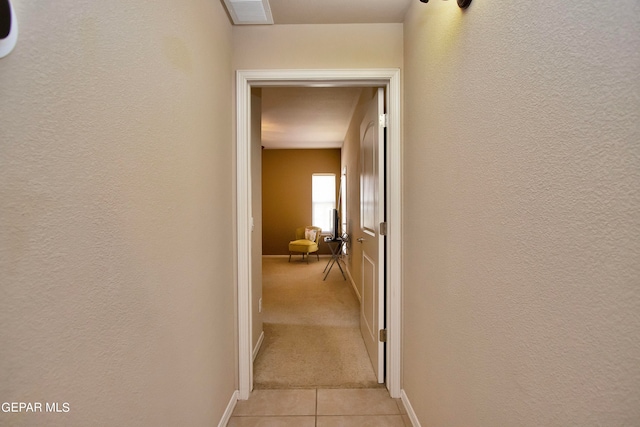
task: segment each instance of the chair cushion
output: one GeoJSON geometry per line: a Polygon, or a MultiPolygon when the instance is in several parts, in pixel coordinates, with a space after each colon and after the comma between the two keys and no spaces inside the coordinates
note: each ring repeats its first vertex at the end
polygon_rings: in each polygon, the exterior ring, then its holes
{"type": "Polygon", "coordinates": [[[289,251],[296,252],[302,252],[307,253],[314,252],[318,250],[318,246],[315,242],[305,239],[300,239],[289,242],[289,251]]]}

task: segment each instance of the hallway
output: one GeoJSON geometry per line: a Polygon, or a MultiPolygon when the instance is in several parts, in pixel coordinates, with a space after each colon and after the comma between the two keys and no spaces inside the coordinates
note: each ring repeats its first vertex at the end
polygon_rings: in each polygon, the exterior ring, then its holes
{"type": "Polygon", "coordinates": [[[359,303],[353,288],[336,270],[323,281],[323,274],[328,258],[323,257],[308,264],[295,258],[289,263],[287,257],[263,257],[264,342],[254,364],[254,390],[247,401],[238,401],[228,426],[252,427],[259,426],[297,427],[334,426],[376,426],[403,427],[412,425],[400,399],[391,398],[388,391],[376,381],[359,329],[359,303]]]}
{"type": "Polygon", "coordinates": [[[386,389],[293,389],[289,390],[255,390],[247,401],[239,401],[228,424],[229,427],[253,427],[257,426],[300,427],[408,427],[412,425],[400,399],[391,399],[386,389]]]}
{"type": "MultiPolygon", "coordinates": [[[[261,153],[255,98],[260,87],[347,85],[388,86],[387,137],[389,211],[386,219],[388,265],[386,378],[392,398],[400,397],[414,426],[535,427],[640,426],[640,88],[640,2],[504,2],[475,0],[464,10],[453,1],[385,0],[363,1],[271,0],[274,25],[234,25],[223,1],[152,2],[65,0],[53,2],[12,1],[20,33],[15,49],[1,59],[0,201],[0,403],[68,403],[69,412],[0,412],[0,425],[64,427],[108,426],[217,426],[275,424],[300,416],[318,425],[370,416],[363,410],[346,414],[326,408],[325,394],[349,389],[368,394],[369,385],[329,384],[328,372],[356,373],[338,351],[331,369],[312,373],[309,384],[291,384],[279,373],[252,384],[253,360],[261,337],[260,284],[250,275],[261,261],[255,240],[261,233],[255,154],[261,153]],[[308,411],[274,411],[288,393],[311,395],[308,411]],[[259,412],[254,402],[279,393],[278,397],[259,412]]],[[[357,246],[361,150],[346,145],[348,233],[357,246]]],[[[312,201],[289,194],[286,183],[277,197],[308,206],[312,201]]],[[[362,257],[352,248],[351,273],[361,272],[362,257]]],[[[349,140],[356,139],[360,123],[347,129],[349,140]]],[[[284,341],[273,339],[263,348],[272,350],[284,341]]],[[[334,268],[328,280],[345,283],[334,268]]],[[[383,422],[399,413],[373,415],[383,422]]],[[[297,331],[310,326],[297,324],[284,331],[297,331]]],[[[309,318],[320,308],[309,303],[309,318]]],[[[266,319],[277,328],[287,323],[266,319]]]]}

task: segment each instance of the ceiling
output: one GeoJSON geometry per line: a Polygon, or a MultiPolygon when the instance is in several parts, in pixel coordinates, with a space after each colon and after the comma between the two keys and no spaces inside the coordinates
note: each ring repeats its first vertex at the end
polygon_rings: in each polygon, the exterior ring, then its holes
{"type": "MultiPolygon", "coordinates": [[[[362,88],[299,87],[279,88],[263,88],[262,101],[262,146],[267,149],[315,148],[340,148],[343,141],[362,88]]],[[[335,24],[358,23],[402,23],[405,14],[412,0],[268,0],[275,24],[335,24]]]]}
{"type": "Polygon", "coordinates": [[[341,148],[347,130],[361,92],[363,88],[343,87],[284,87],[276,88],[264,87],[262,91],[262,146],[268,149],[309,148],[341,148]]]}

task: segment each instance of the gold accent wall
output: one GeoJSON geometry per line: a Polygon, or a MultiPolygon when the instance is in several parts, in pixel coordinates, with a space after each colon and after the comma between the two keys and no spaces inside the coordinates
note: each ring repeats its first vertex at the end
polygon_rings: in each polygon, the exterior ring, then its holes
{"type": "MultiPolygon", "coordinates": [[[[313,173],[332,173],[336,175],[336,195],[338,191],[340,179],[341,149],[303,149],[275,150],[265,149],[262,156],[263,228],[263,240],[262,245],[263,255],[288,255],[288,242],[294,239],[295,229],[302,226],[312,225],[311,188],[312,177],[313,173]]],[[[330,254],[329,248],[321,241],[320,248],[320,254],[330,254]]]]}

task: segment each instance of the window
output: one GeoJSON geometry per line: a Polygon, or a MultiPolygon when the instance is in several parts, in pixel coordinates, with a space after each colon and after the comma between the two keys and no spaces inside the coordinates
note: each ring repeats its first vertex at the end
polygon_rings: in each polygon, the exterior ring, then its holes
{"type": "Polygon", "coordinates": [[[335,174],[312,174],[312,225],[322,228],[323,234],[332,233],[333,229],[331,213],[336,206],[336,179],[335,174]]]}

